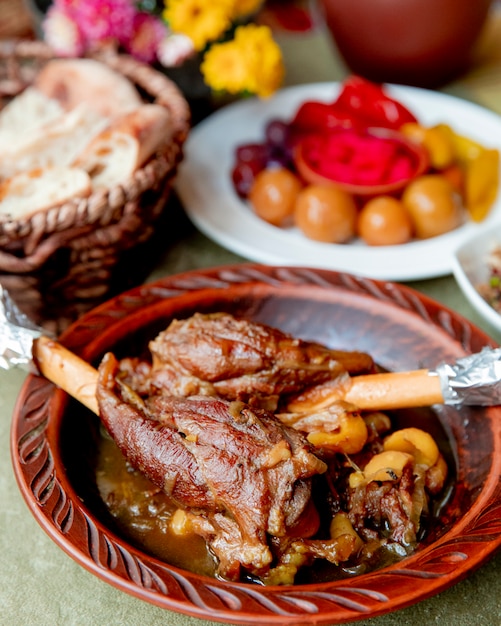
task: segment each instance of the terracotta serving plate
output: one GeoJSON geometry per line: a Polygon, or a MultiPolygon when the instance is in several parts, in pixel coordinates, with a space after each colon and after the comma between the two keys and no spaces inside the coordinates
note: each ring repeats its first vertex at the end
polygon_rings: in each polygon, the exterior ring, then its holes
{"type": "MultiPolygon", "coordinates": [[[[98,420],[46,380],[30,374],[22,388],[14,414],[11,443],[14,468],[22,494],[34,516],[51,538],[82,566],[112,585],[159,607],[205,619],[240,624],[298,625],[329,624],[365,619],[408,606],[437,593],[462,579],[481,564],[501,546],[501,408],[432,407],[418,415],[437,437],[455,478],[452,490],[426,540],[414,554],[395,565],[347,579],[321,583],[276,587],[226,582],[184,571],[152,556],[112,529],[104,506],[98,494],[90,459],[98,420]]],[[[435,367],[442,362],[450,362],[493,343],[488,336],[459,315],[415,291],[393,283],[376,281],[331,271],[243,264],[179,274],[129,291],[88,313],[62,336],[62,343],[96,365],[105,351],[112,350],[119,356],[143,353],[147,343],[175,317],[184,318],[196,312],[227,311],[275,326],[302,338],[319,341],[336,348],[368,351],[385,370],[403,370],[435,367]]]]}

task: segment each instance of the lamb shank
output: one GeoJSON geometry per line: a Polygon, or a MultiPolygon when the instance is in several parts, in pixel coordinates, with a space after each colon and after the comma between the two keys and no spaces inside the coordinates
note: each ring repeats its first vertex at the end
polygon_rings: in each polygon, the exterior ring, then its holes
{"type": "Polygon", "coordinates": [[[335,381],[341,388],[350,376],[374,371],[374,363],[370,355],[362,352],[333,350],[317,343],[301,340],[272,327],[238,318],[226,313],[201,314],[197,313],[188,319],[174,321],[150,343],[153,367],[137,371],[135,361],[130,364],[136,378],[134,388],[141,387],[138,377],[144,372],[144,392],[163,390],[176,396],[208,395],[243,401],[272,410],[276,410],[281,398],[326,381],[335,381]]]}
{"type": "Polygon", "coordinates": [[[190,398],[167,396],[152,396],[144,400],[117,383],[117,361],[109,354],[101,364],[97,395],[103,423],[130,463],[164,491],[178,505],[191,513],[198,533],[204,537],[218,558],[220,575],[226,578],[238,579],[242,567],[254,574],[261,574],[270,568],[273,558],[268,537],[282,538],[308,536],[316,532],[318,519],[311,504],[311,477],[326,471],[326,464],[314,454],[311,447],[301,433],[282,424],[271,414],[263,410],[253,410],[245,404],[212,397],[197,396],[190,398]]]}
{"type": "Polygon", "coordinates": [[[339,564],[387,542],[397,542],[411,549],[416,540],[421,512],[426,510],[426,469],[417,470],[409,454],[400,477],[376,481],[359,471],[359,485],[350,488],[349,476],[358,462],[383,450],[381,436],[389,420],[379,420],[385,427],[370,427],[354,408],[340,404],[333,410],[326,411],[329,420],[344,424],[340,434],[352,443],[360,435],[355,447],[338,455],[332,448],[312,445],[304,431],[315,427],[319,416],[287,417],[279,412],[289,396],[333,381],[342,387],[352,374],[373,371],[372,357],[363,353],[334,351],[317,344],[296,339],[276,329],[223,314],[195,315],[187,320],[175,321],[150,344],[152,361],[106,355],[100,365],[96,393],[101,421],[131,466],[141,472],[180,508],[192,532],[203,537],[218,563],[217,575],[235,582],[249,576],[270,584],[291,584],[298,569],[318,557],[339,564]],[[343,530],[319,531],[318,492],[323,493],[320,504],[343,530]],[[363,430],[354,428],[362,422],[363,430]]]}

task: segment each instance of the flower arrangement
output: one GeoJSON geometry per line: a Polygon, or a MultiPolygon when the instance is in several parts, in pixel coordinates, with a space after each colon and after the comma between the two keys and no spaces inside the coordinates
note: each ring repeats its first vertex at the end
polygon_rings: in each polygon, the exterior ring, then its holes
{"type": "Polygon", "coordinates": [[[269,97],[281,85],[284,74],[282,54],[268,27],[250,21],[253,14],[261,7],[263,0],[54,0],[47,12],[42,24],[43,38],[61,56],[81,56],[87,51],[102,45],[112,45],[147,63],[158,63],[165,67],[177,67],[196,55],[201,57],[200,69],[205,83],[214,91],[238,95],[255,94],[260,97],[269,97]]]}

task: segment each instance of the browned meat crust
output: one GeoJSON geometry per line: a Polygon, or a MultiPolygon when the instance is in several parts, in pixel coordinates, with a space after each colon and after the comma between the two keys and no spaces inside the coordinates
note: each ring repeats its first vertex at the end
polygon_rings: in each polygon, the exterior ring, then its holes
{"type": "Polygon", "coordinates": [[[200,393],[251,402],[258,397],[275,398],[324,381],[339,378],[341,382],[346,375],[372,371],[374,365],[370,356],[364,353],[336,351],[317,344],[300,340],[271,327],[237,318],[225,313],[197,314],[185,320],[176,320],[150,344],[153,361],[151,384],[159,388],[164,388],[174,395],[191,395],[200,393]]]}
{"type": "Polygon", "coordinates": [[[327,466],[314,453],[302,434],[284,425],[273,415],[261,410],[254,410],[240,402],[231,402],[217,398],[200,396],[187,399],[169,396],[152,396],[144,402],[130,390],[121,390],[116,381],[118,362],[109,354],[100,365],[97,396],[103,423],[130,463],[173,498],[179,505],[197,515],[197,531],[206,538],[219,559],[221,575],[235,578],[241,566],[254,573],[260,573],[269,568],[273,558],[268,542],[268,536],[285,537],[291,533],[310,504],[312,476],[323,473],[327,466]]]}

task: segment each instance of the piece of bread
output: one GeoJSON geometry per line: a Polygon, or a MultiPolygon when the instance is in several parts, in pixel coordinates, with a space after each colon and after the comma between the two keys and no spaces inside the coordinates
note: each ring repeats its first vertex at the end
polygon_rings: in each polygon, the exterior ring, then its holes
{"type": "Polygon", "coordinates": [[[89,108],[86,104],[82,104],[29,133],[24,133],[0,151],[0,179],[7,179],[21,172],[41,168],[70,165],[93,137],[106,127],[108,120],[89,108]]]}
{"type": "Polygon", "coordinates": [[[58,101],[48,97],[37,89],[30,86],[9,102],[0,112],[0,152],[10,148],[24,138],[29,137],[32,133],[45,125],[57,120],[65,111],[58,101]]]}
{"type": "Polygon", "coordinates": [[[163,144],[172,139],[173,128],[170,111],[163,106],[155,104],[144,104],[130,112],[120,117],[110,124],[110,130],[127,134],[135,138],[138,142],[138,151],[136,159],[135,168],[142,166],[156,151],[163,144]]]}
{"type": "Polygon", "coordinates": [[[113,118],[131,110],[143,103],[136,88],[126,77],[110,68],[105,64],[92,59],[54,59],[48,62],[39,72],[33,85],[49,98],[56,99],[64,109],[69,110],[84,102],[103,116],[113,118]]]}
{"type": "Polygon", "coordinates": [[[125,182],[135,170],[138,151],[138,141],[126,133],[113,132],[107,130],[102,133],[87,147],[82,155],[72,165],[87,172],[92,182],[93,190],[99,190],[110,188],[117,184],[125,182]]]}
{"type": "Polygon", "coordinates": [[[34,84],[0,113],[0,145],[0,220],[20,219],[65,203],[73,198],[86,197],[98,189],[108,188],[125,181],[155,153],[161,145],[172,137],[171,113],[164,107],[154,104],[143,104],[132,82],[103,64],[89,59],[56,59],[48,63],[40,72],[34,84]]]}
{"type": "Polygon", "coordinates": [[[89,173],[94,189],[108,188],[125,181],[155,153],[162,144],[170,139],[172,135],[171,115],[165,107],[153,104],[145,104],[140,107],[116,120],[92,140],[73,163],[74,166],[82,168],[89,173]]]}
{"type": "Polygon", "coordinates": [[[77,168],[63,167],[56,167],[52,168],[40,169],[18,174],[0,184],[0,220],[16,220],[29,217],[37,212],[44,211],[78,197],[88,197],[92,191],[91,181],[87,173],[77,168]]]}

